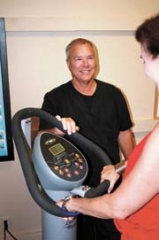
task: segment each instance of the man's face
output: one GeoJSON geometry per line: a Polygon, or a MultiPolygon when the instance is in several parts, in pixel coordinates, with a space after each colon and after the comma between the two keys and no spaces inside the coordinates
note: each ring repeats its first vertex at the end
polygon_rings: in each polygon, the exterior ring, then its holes
{"type": "Polygon", "coordinates": [[[72,75],[73,80],[75,81],[75,80],[79,82],[87,82],[93,79],[94,79],[97,69],[97,62],[94,49],[88,44],[76,44],[70,49],[70,53],[68,61],[67,59],[67,64],[70,71],[72,75]]]}

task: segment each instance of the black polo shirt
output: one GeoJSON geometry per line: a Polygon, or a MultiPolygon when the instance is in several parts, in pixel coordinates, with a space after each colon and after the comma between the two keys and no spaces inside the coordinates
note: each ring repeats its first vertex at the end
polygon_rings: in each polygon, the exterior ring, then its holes
{"type": "MultiPolygon", "coordinates": [[[[129,129],[132,127],[132,123],[130,117],[125,98],[121,92],[118,88],[111,84],[96,80],[97,84],[96,90],[93,96],[87,96],[83,95],[76,90],[73,86],[71,81],[68,82],[56,88],[45,94],[42,109],[54,115],[59,115],[62,117],[70,117],[74,119],[77,124],[80,128],[80,133],[92,141],[103,149],[108,155],[111,159],[113,164],[118,163],[120,158],[119,154],[118,137],[120,131],[124,131],[129,129]]],[[[99,183],[100,176],[100,172],[103,166],[99,159],[94,159],[90,152],[88,158],[89,156],[90,172],[89,179],[88,183],[94,185],[98,182],[99,183]]],[[[51,127],[48,124],[42,120],[40,122],[40,129],[47,129],[51,127]]],[[[84,153],[87,154],[84,149],[84,153]]]]}

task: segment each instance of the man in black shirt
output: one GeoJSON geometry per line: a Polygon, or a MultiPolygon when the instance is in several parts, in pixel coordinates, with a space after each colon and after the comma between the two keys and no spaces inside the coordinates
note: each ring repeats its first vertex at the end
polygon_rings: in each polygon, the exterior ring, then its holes
{"type": "MultiPolygon", "coordinates": [[[[121,92],[118,88],[111,84],[97,80],[95,77],[98,67],[97,55],[95,45],[86,39],[79,38],[72,41],[66,48],[67,64],[72,76],[72,80],[56,88],[45,94],[42,109],[57,117],[62,123],[65,130],[70,134],[76,131],[80,131],[80,133],[92,141],[104,150],[110,158],[113,164],[120,162],[120,149],[126,160],[131,152],[134,146],[133,136],[131,130],[132,124],[126,102],[121,92]]],[[[120,234],[116,229],[112,220],[104,220],[82,215],[78,217],[77,232],[77,239],[81,240],[81,239],[85,240],[89,238],[92,240],[120,240],[120,234]]],[[[100,174],[103,168],[103,166],[99,159],[96,159],[84,150],[84,154],[88,155],[87,158],[89,166],[89,173],[84,184],[87,184],[92,187],[97,186],[100,181],[100,174]]],[[[40,130],[48,129],[50,130],[50,126],[42,120],[40,122],[40,130]]],[[[55,134],[63,135],[63,133],[58,129],[51,129],[55,134]]]]}

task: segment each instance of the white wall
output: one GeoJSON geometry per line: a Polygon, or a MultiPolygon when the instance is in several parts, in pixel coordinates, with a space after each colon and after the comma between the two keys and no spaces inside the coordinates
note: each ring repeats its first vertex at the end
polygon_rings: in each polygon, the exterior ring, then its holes
{"type": "MultiPolygon", "coordinates": [[[[69,80],[70,76],[65,63],[65,47],[73,38],[80,37],[84,37],[93,41],[96,45],[99,51],[100,61],[100,71],[98,78],[116,85],[121,88],[126,95],[130,105],[133,119],[136,125],[134,129],[138,141],[148,131],[152,128],[155,122],[153,117],[154,107],[155,88],[153,83],[144,75],[142,63],[140,59],[140,49],[133,36],[134,29],[146,18],[155,13],[158,8],[159,0],[133,0],[129,1],[125,0],[100,0],[100,4],[97,0],[80,1],[47,0],[43,1],[31,0],[0,0],[0,16],[5,18],[6,26],[8,57],[9,78],[10,86],[12,115],[21,108],[26,107],[40,107],[42,102],[44,93],[52,88],[69,80]]],[[[19,240],[25,240],[40,239],[41,224],[40,213],[40,209],[34,202],[30,196],[27,189],[15,149],[15,161],[0,163],[0,219],[4,216],[9,216],[12,230],[19,240]]],[[[2,225],[0,234],[2,235],[2,225]]]]}

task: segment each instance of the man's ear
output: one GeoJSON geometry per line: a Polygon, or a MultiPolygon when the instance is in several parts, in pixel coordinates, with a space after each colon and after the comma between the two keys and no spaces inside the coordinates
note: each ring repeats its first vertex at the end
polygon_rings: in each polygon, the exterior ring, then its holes
{"type": "Polygon", "coordinates": [[[70,69],[70,64],[69,60],[66,60],[66,63],[69,69],[70,69]]]}

